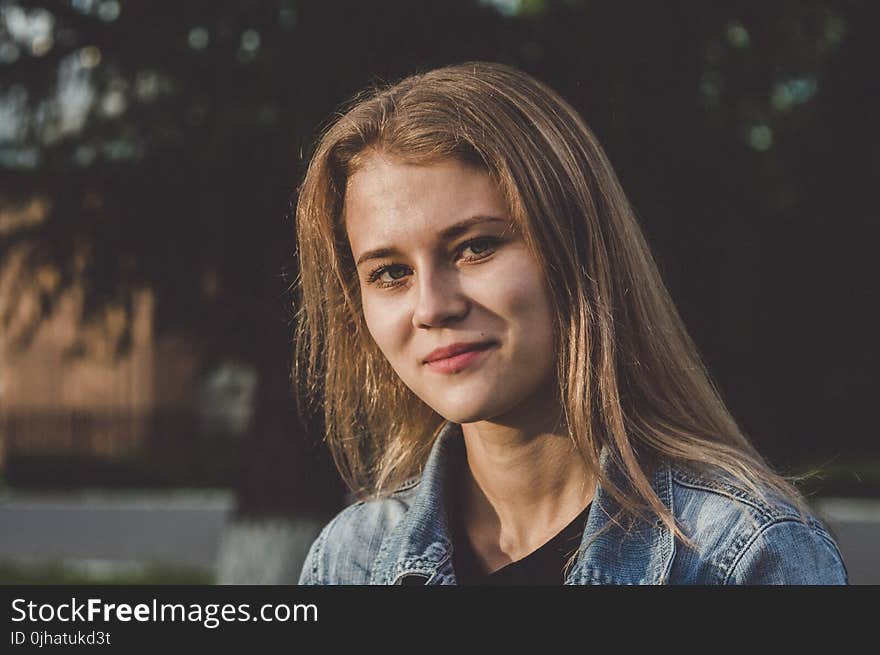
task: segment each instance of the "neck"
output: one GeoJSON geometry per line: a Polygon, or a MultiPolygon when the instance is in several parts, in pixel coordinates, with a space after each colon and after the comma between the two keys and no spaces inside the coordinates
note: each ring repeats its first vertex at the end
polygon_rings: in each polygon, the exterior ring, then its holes
{"type": "Polygon", "coordinates": [[[519,421],[508,420],[503,423],[488,421],[462,425],[467,457],[460,492],[462,519],[465,530],[475,550],[489,571],[524,556],[539,547],[566,526],[592,499],[595,488],[595,476],[587,467],[568,435],[568,430],[558,417],[544,425],[533,418],[519,421]]]}

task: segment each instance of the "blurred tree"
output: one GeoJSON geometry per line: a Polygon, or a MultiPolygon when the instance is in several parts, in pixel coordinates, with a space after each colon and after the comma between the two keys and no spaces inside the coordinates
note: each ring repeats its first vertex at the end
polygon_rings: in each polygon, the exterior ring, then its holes
{"type": "MultiPolygon", "coordinates": [[[[492,56],[491,31],[500,21],[494,10],[469,2],[445,2],[441,11],[428,3],[388,2],[379,7],[361,3],[201,1],[158,6],[141,0],[51,2],[25,1],[3,3],[0,54],[4,122],[0,158],[4,169],[3,204],[29,206],[38,198],[43,209],[38,221],[24,222],[2,233],[1,253],[27,243],[27,261],[20,267],[20,291],[39,294],[39,308],[18,331],[24,344],[63,290],[76,282],[87,292],[83,321],[101,321],[108,306],[125,308],[130,317],[133,292],[142,285],[156,291],[158,330],[184,330],[195,335],[206,361],[231,359],[255,365],[259,382],[250,441],[243,450],[237,521],[223,550],[221,581],[289,581],[317,526],[344,501],[343,490],[319,441],[320,425],[298,423],[290,389],[290,282],[295,268],[290,194],[302,173],[316,129],[346,97],[379,74],[399,76],[415,65],[432,66],[446,62],[451,31],[474,43],[473,56],[492,56]]],[[[11,298],[2,317],[8,325],[17,302],[11,298]]]]}
{"type": "MultiPolygon", "coordinates": [[[[845,253],[830,254],[824,240],[831,226],[841,247],[840,210],[866,230],[872,218],[866,194],[852,189],[852,172],[831,151],[851,160],[866,190],[877,170],[875,42],[868,32],[877,11],[871,3],[822,0],[720,3],[559,0],[394,0],[367,2],[274,0],[196,1],[158,5],[142,0],[3,1],[0,5],[0,201],[20,208],[14,225],[0,225],[0,257],[28,243],[21,284],[42,298],[28,325],[35,327],[63,288],[79,280],[88,292],[84,320],[97,320],[108,305],[130,308],[132,290],[145,285],[156,291],[159,329],[186,329],[197,336],[208,358],[241,360],[257,367],[259,384],[252,441],[244,449],[238,513],[241,527],[262,519],[280,537],[291,517],[306,520],[306,531],[276,558],[294,561],[318,524],[343,501],[343,494],[318,441],[320,425],[299,425],[294,414],[289,380],[291,276],[296,269],[290,195],[301,177],[316,133],[341,102],[370,81],[393,80],[412,71],[470,59],[501,60],[532,72],[555,87],[581,110],[607,148],[655,246],[676,300],[732,404],[760,445],[780,453],[790,443],[828,444],[824,431],[846,412],[850,431],[867,418],[853,411],[853,398],[866,393],[876,349],[857,360],[858,339],[843,346],[846,363],[825,351],[809,376],[798,378],[813,343],[846,340],[833,317],[812,311],[817,290],[839,315],[847,309],[834,293],[865,274],[845,253]],[[826,381],[843,395],[831,396],[837,410],[816,423],[803,406],[822,404],[826,381]],[[813,263],[829,256],[846,272],[836,276],[828,263],[815,281],[813,263]]],[[[266,547],[248,548],[239,534],[229,546],[253,553],[255,565],[230,561],[229,570],[277,571],[276,581],[293,574],[265,562],[266,547]]],[[[15,297],[0,300],[0,321],[8,321],[15,297]]]]}

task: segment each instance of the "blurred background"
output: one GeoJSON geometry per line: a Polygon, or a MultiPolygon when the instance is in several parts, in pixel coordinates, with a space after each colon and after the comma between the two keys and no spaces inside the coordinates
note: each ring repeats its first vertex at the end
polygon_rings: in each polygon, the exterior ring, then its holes
{"type": "Polygon", "coordinates": [[[289,380],[293,305],[289,291],[296,269],[291,208],[317,134],[343,102],[361,88],[445,64],[480,58],[514,64],[552,85],[580,111],[605,146],[647,234],[673,296],[735,416],[776,469],[794,477],[838,538],[854,583],[880,583],[880,450],[874,413],[877,391],[876,254],[880,168],[879,4],[858,0],[703,1],[567,0],[478,0],[343,2],[336,0],[193,0],[168,4],[137,0],[0,0],[0,583],[287,583],[296,581],[305,551],[322,524],[348,501],[320,441],[321,425],[298,421],[289,380]]]}

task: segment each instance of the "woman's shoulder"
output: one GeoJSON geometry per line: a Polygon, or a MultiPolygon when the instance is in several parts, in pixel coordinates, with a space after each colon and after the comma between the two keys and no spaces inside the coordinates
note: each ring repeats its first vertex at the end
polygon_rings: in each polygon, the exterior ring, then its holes
{"type": "Polygon", "coordinates": [[[310,548],[304,563],[299,584],[369,584],[373,563],[378,556],[385,536],[394,528],[407,512],[420,479],[413,478],[408,480],[389,495],[355,502],[344,508],[324,526],[310,548]]]}
{"type": "Polygon", "coordinates": [[[793,500],[767,488],[761,495],[724,473],[672,464],[670,470],[673,511],[678,524],[694,543],[694,550],[677,544],[673,577],[695,584],[847,584],[847,573],[840,550],[830,529],[809,510],[802,516],[793,500]]]}

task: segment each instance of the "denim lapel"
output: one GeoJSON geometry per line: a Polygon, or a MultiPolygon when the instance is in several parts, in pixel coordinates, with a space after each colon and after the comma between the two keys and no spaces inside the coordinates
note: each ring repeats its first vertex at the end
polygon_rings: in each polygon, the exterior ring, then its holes
{"type": "Polygon", "coordinates": [[[406,584],[406,578],[412,578],[426,584],[455,584],[451,561],[451,541],[449,535],[446,504],[446,493],[456,460],[464,455],[461,425],[447,421],[439,432],[425,465],[411,505],[405,515],[384,540],[374,565],[370,584],[406,584]]]}
{"type": "MultiPolygon", "coordinates": [[[[456,584],[451,561],[451,541],[449,535],[446,501],[446,492],[456,459],[465,456],[461,425],[447,421],[439,433],[425,466],[409,510],[384,540],[373,567],[370,584],[405,584],[409,579],[421,584],[456,584]]],[[[581,544],[579,557],[566,578],[566,584],[586,585],[595,584],[637,585],[666,583],[675,552],[674,535],[658,520],[650,523],[638,522],[628,530],[617,524],[611,524],[604,533],[587,546],[589,539],[607,525],[620,506],[597,484],[581,544]]],[[[665,506],[673,511],[671,467],[665,461],[655,471],[651,479],[651,486],[665,506]]],[[[602,449],[600,465],[618,486],[624,485],[622,473],[611,465],[606,449],[602,449]]]]}
{"type": "MultiPolygon", "coordinates": [[[[639,521],[627,530],[618,522],[610,522],[620,507],[608,493],[597,484],[596,491],[582,539],[579,557],[566,579],[565,584],[586,585],[607,584],[622,585],[654,585],[667,583],[675,552],[674,534],[658,519],[649,522],[639,521]],[[606,526],[607,530],[591,543],[590,539],[606,526]]],[[[664,461],[657,467],[650,480],[653,489],[663,504],[673,512],[672,480],[671,467],[664,461]]],[[[603,449],[600,458],[600,466],[619,487],[625,483],[622,473],[610,463],[607,449],[603,449]]]]}

